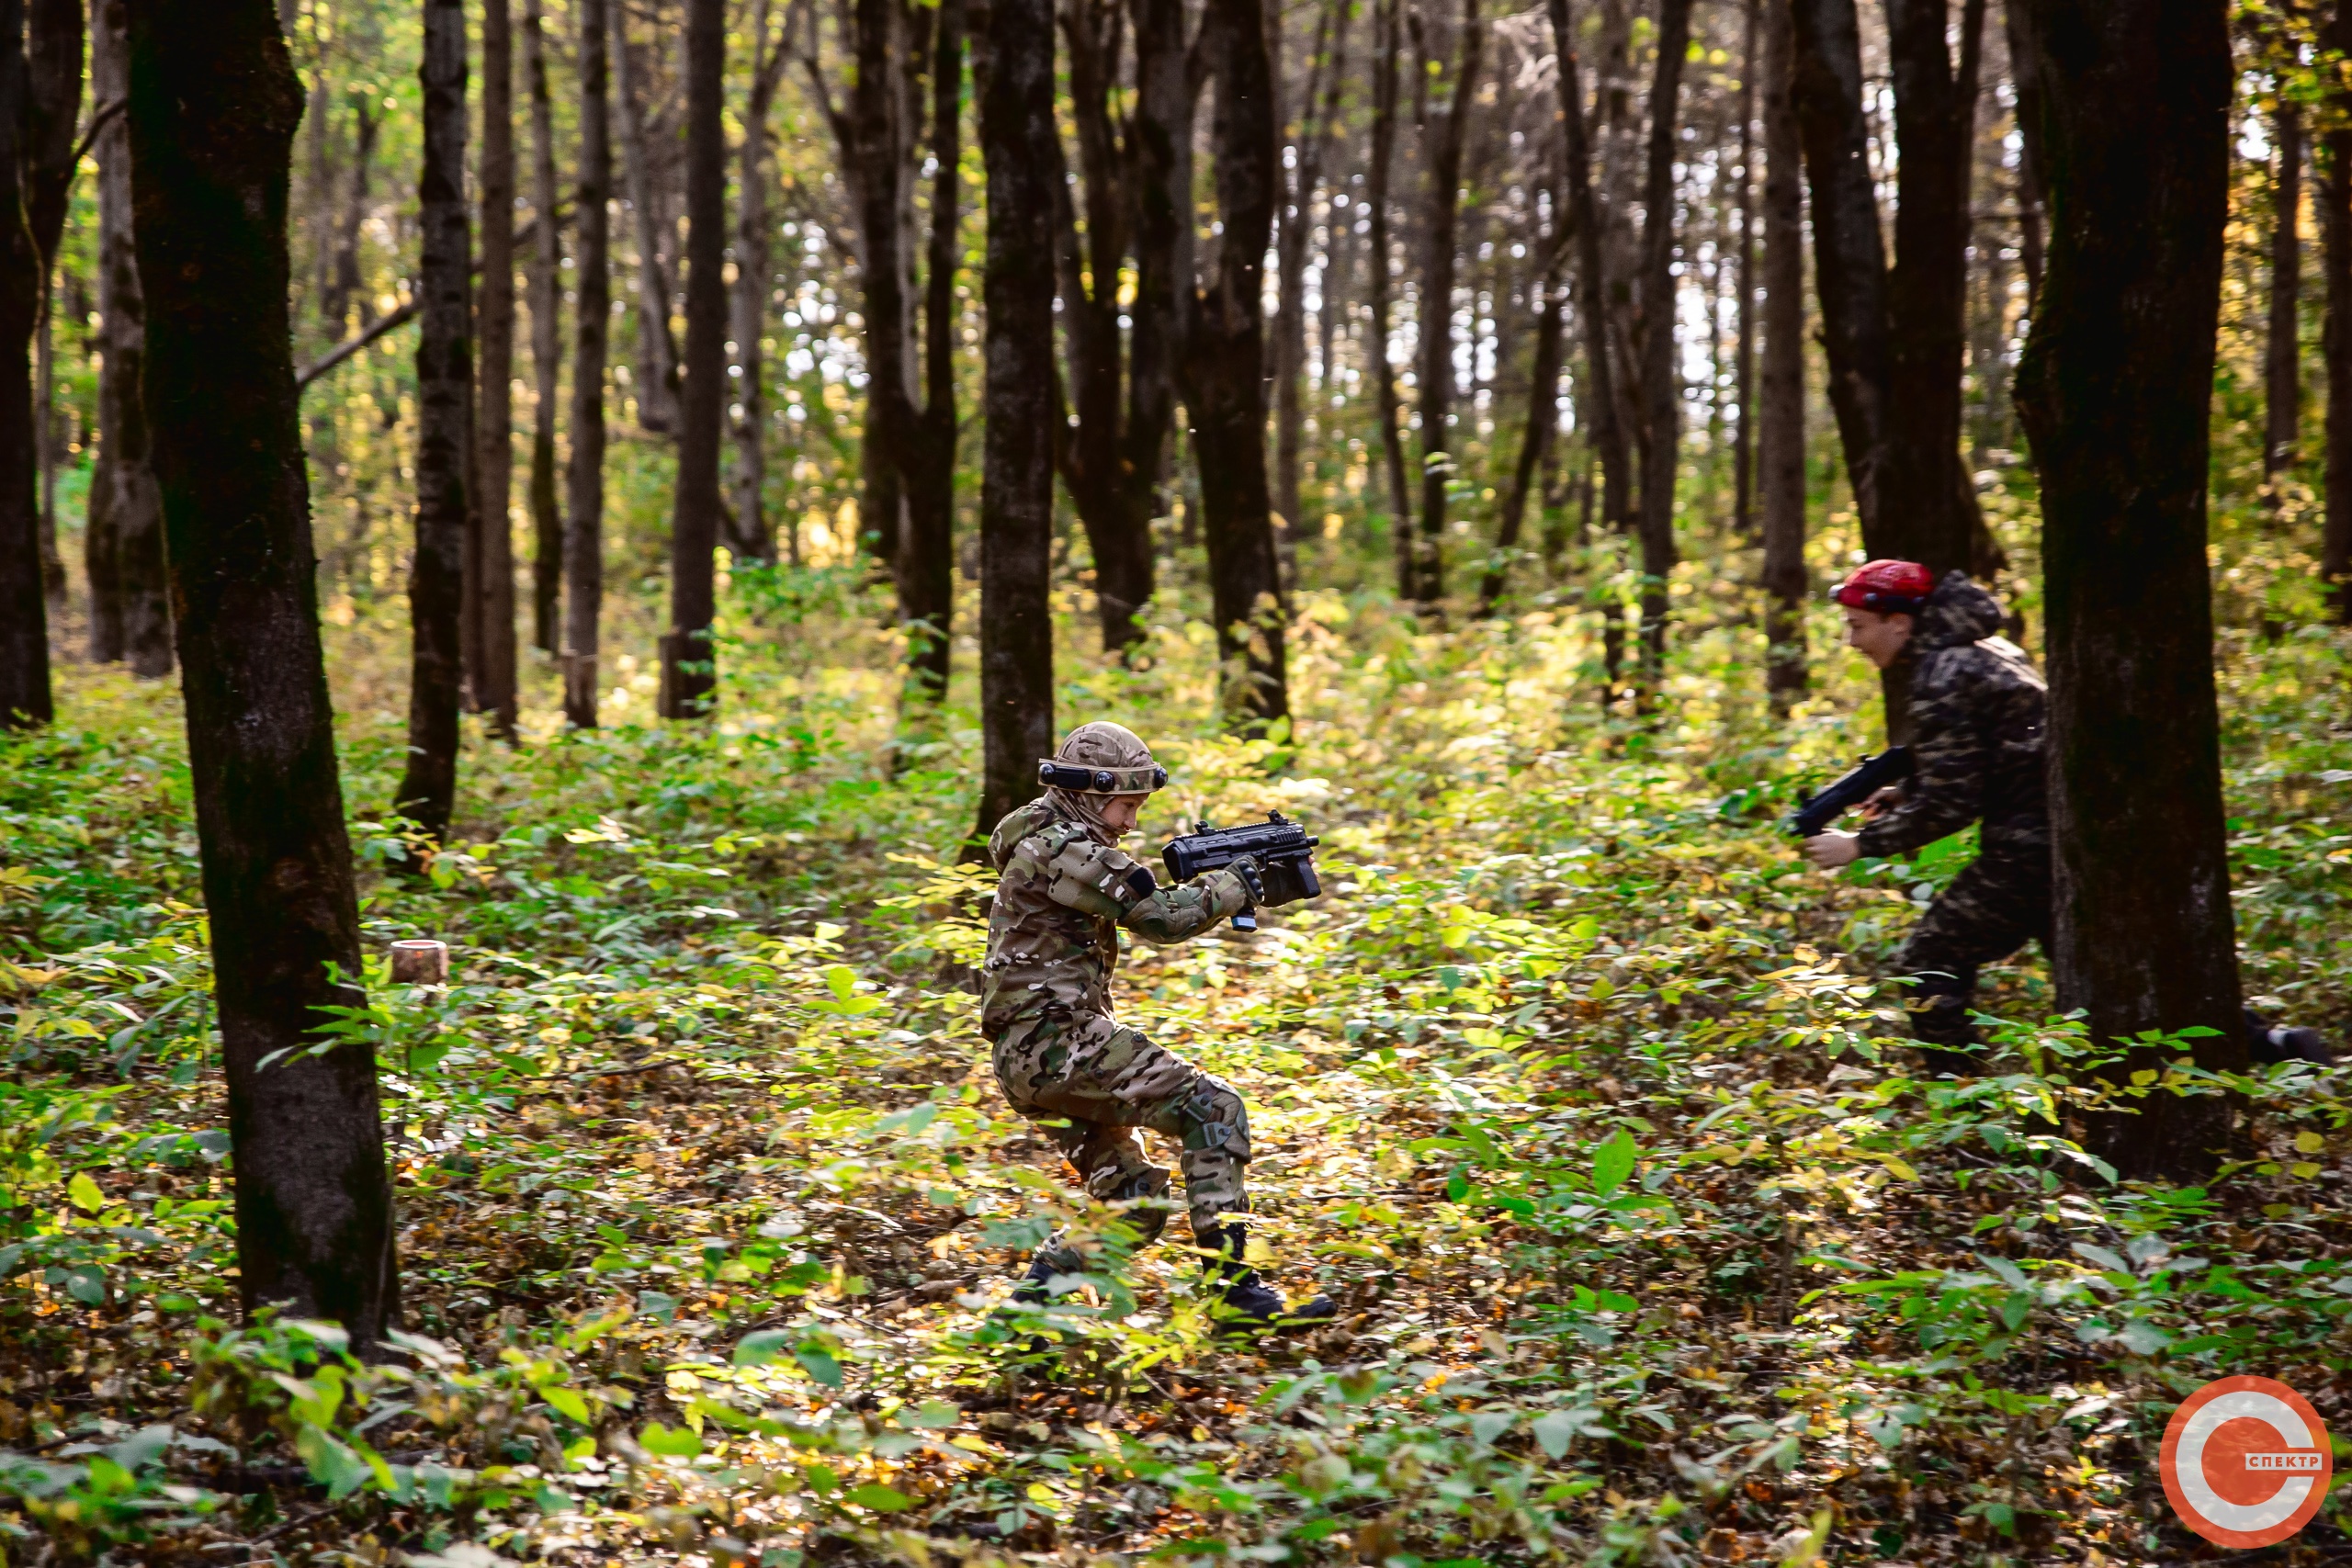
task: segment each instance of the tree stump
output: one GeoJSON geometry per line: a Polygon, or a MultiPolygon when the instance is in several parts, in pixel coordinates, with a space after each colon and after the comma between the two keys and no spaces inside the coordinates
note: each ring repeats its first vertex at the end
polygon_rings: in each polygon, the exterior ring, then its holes
{"type": "Polygon", "coordinates": [[[445,985],[448,978],[448,950],[446,942],[434,939],[406,939],[390,943],[391,978],[395,983],[423,985],[445,985]]]}

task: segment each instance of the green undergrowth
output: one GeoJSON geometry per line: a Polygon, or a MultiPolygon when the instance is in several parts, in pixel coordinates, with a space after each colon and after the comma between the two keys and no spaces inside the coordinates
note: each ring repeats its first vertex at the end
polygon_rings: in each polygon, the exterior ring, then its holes
{"type": "MultiPolygon", "coordinates": [[[[375,1051],[395,1154],[405,1331],[379,1360],[355,1361],[332,1326],[274,1319],[237,1326],[230,1167],[184,756],[169,692],[70,671],[58,728],[0,751],[0,1550],[9,1561],[750,1562],[1166,1559],[1320,1562],[2130,1561],[2180,1552],[2151,1463],[2172,1403],[2225,1371],[2282,1376],[2341,1427],[2352,1347],[2352,1250],[2341,1222],[2352,1077],[2293,1066],[2222,1084],[2185,1068],[2118,1092],[2236,1095],[2239,1156],[2202,1189],[2121,1181],[2075,1143],[2092,1048],[2053,1008],[2038,957],[1992,971],[1986,1076],[1932,1085],[1909,1077],[1899,995],[1871,978],[1965,846],[1827,878],[1802,868],[1774,824],[1797,790],[1864,745],[1859,676],[1833,661],[1815,702],[1775,727],[1756,691],[1754,632],[1698,592],[1654,720],[1597,710],[1594,626],[1571,611],[1422,631],[1370,600],[1310,595],[1293,649],[1296,726],[1261,742],[1214,739],[1206,633],[1165,625],[1139,670],[1070,661],[1058,716],[1118,716],[1154,739],[1175,777],[1146,829],[1283,809],[1317,831],[1327,897],[1185,946],[1128,954],[1122,1014],[1239,1087],[1251,1105],[1258,1242],[1281,1283],[1340,1301],[1333,1325],[1279,1344],[1218,1338],[1182,1235],[1137,1256],[1119,1218],[1070,1190],[1046,1140],[1002,1106],[974,1026],[984,886],[957,866],[978,748],[965,684],[927,729],[895,735],[888,649],[853,581],[741,584],[720,719],[701,728],[649,728],[641,671],[623,667],[608,728],[560,736],[539,670],[520,749],[469,739],[458,829],[421,886],[386,880],[398,666],[368,626],[338,634],[336,671],[368,949],[432,934],[456,953],[448,987],[395,987],[370,957],[367,1006],[325,1021],[332,1048],[375,1051]],[[1020,1254],[1057,1224],[1102,1240],[1101,1271],[1046,1310],[1004,1310],[1020,1254]]],[[[2352,1018],[2344,915],[2352,740],[2333,723],[2348,644],[2314,632],[2223,647],[2233,823],[2248,989],[2341,1038],[2352,1018]]]]}

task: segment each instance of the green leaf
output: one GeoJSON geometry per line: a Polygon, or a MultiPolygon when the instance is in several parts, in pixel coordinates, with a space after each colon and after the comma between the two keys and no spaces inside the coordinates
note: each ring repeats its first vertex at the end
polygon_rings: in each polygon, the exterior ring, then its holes
{"type": "Polygon", "coordinates": [[[823,1348],[811,1345],[804,1345],[796,1351],[796,1359],[813,1379],[829,1387],[839,1388],[842,1382],[842,1369],[837,1359],[823,1348]]]}
{"type": "Polygon", "coordinates": [[[104,1195],[86,1171],[77,1171],[69,1184],[68,1194],[73,1205],[85,1213],[96,1213],[104,1204],[104,1195]]]}
{"type": "Polygon", "coordinates": [[[552,1385],[540,1390],[540,1395],[548,1405],[577,1423],[585,1426],[592,1420],[585,1398],[578,1391],[560,1385],[552,1385]]]}
{"type": "Polygon", "coordinates": [[[1629,1133],[1621,1127],[1613,1137],[1595,1150],[1592,1175],[1593,1192],[1598,1196],[1606,1197],[1613,1193],[1632,1174],[1636,1156],[1636,1146],[1629,1133]]]}
{"type": "Polygon", "coordinates": [[[877,1120],[872,1130],[875,1134],[895,1133],[910,1136],[922,1133],[936,1117],[940,1108],[936,1102],[925,1101],[914,1106],[887,1115],[877,1120]]]}
{"type": "Polygon", "coordinates": [[[662,1457],[693,1458],[703,1452],[703,1443],[699,1435],[688,1428],[670,1428],[658,1422],[649,1424],[639,1435],[639,1443],[649,1452],[662,1457]]]}
{"type": "Polygon", "coordinates": [[[1536,1419],[1532,1426],[1532,1431],[1537,1442],[1546,1455],[1555,1461],[1563,1459],[1581,1423],[1571,1413],[1562,1410],[1551,1410],[1536,1419]]]}
{"type": "Polygon", "coordinates": [[[768,1329],[746,1335],[738,1344],[730,1357],[734,1365],[755,1367],[772,1364],[785,1354],[794,1337],[790,1330],[768,1329]]]}
{"type": "Polygon", "coordinates": [[[305,1423],[298,1435],[295,1447],[313,1478],[328,1486],[330,1501],[339,1501],[355,1492],[374,1474],[371,1466],[356,1451],[317,1426],[305,1423]]]}
{"type": "Polygon", "coordinates": [[[2133,1272],[2129,1263],[2112,1250],[2085,1242],[2078,1241],[2072,1244],[2072,1250],[2099,1269],[2129,1276],[2133,1272]]]}
{"type": "Polygon", "coordinates": [[[847,1494],[847,1500],[861,1506],[879,1512],[895,1512],[903,1511],[912,1506],[912,1500],[891,1487],[876,1483],[868,1483],[854,1489],[847,1494]]]}

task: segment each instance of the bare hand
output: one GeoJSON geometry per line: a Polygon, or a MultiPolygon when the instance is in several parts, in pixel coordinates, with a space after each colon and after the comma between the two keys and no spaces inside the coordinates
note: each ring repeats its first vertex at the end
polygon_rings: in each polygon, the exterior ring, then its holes
{"type": "Polygon", "coordinates": [[[1890,785],[1874,792],[1863,805],[1861,810],[1866,819],[1872,819],[1901,806],[1906,798],[1900,785],[1890,785]]]}
{"type": "Polygon", "coordinates": [[[1807,839],[1803,845],[1803,852],[1815,866],[1826,870],[1837,870],[1851,863],[1860,857],[1857,835],[1832,829],[1807,839]]]}

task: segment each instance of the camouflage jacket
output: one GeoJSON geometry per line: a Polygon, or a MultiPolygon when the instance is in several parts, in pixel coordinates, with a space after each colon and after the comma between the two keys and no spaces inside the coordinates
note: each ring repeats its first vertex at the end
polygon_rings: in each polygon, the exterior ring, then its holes
{"type": "Polygon", "coordinates": [[[2000,635],[2001,607],[1991,592],[1955,570],[1939,582],[1917,619],[1905,657],[1913,660],[1909,698],[1916,771],[1902,805],[1868,822],[1859,832],[1859,847],[1865,856],[1903,855],[1981,820],[1984,848],[2047,850],[2050,841],[2045,780],[2046,685],[2021,649],[2000,635]]]}
{"type": "Polygon", "coordinates": [[[1157,944],[1183,941],[1248,907],[1247,885],[1231,869],[1210,872],[1185,885],[1159,887],[1149,869],[1116,847],[1102,845],[1042,799],[1008,814],[990,836],[989,855],[1002,874],[993,903],[983,979],[982,1032],[996,1041],[1023,1019],[1110,1013],[1109,980],[1117,964],[1121,926],[1157,944]]]}

